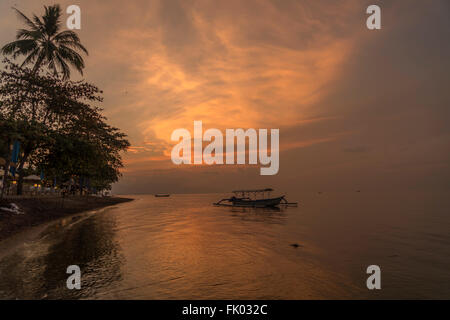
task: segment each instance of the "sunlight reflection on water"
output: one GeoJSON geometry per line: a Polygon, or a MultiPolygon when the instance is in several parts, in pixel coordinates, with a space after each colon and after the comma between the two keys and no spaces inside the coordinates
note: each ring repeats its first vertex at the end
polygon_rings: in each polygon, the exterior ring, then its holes
{"type": "Polygon", "coordinates": [[[13,248],[4,248],[8,243],[0,243],[0,250],[8,249],[8,254],[0,259],[0,298],[7,299],[274,299],[406,298],[449,297],[448,252],[450,245],[448,217],[437,203],[436,197],[406,197],[399,205],[394,198],[387,196],[381,201],[369,195],[341,194],[328,195],[308,194],[297,198],[303,201],[299,207],[275,210],[214,207],[210,204],[222,196],[209,194],[205,195],[176,195],[169,198],[155,198],[151,196],[135,196],[136,200],[97,212],[65,218],[51,225],[35,239],[13,248]],[[382,291],[370,293],[365,286],[365,268],[371,264],[379,264],[382,270],[382,291]],[[66,268],[70,265],[80,265],[82,272],[82,291],[71,291],[66,288],[66,268]],[[405,203],[407,199],[416,199],[414,203],[405,203]],[[290,244],[298,244],[297,249],[290,244]]]}

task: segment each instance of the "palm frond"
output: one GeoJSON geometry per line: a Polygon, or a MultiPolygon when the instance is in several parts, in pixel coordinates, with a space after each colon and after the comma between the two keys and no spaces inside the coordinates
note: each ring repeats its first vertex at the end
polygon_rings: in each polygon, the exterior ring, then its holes
{"type": "Polygon", "coordinates": [[[16,39],[38,39],[42,37],[42,33],[40,31],[21,29],[17,30],[16,39]]]}
{"type": "Polygon", "coordinates": [[[56,62],[60,67],[61,70],[63,74],[63,79],[65,79],[65,80],[70,78],[70,68],[61,56],[60,56],[58,52],[56,55],[56,62]]]}
{"type": "Polygon", "coordinates": [[[58,49],[52,42],[48,42],[46,48],[46,59],[48,63],[51,63],[55,58],[56,52],[57,54],[58,49]]]}
{"type": "Polygon", "coordinates": [[[48,65],[49,69],[54,71],[53,72],[53,73],[56,77],[58,74],[57,68],[56,66],[55,59],[54,59],[50,61],[48,65]]]}
{"type": "Polygon", "coordinates": [[[35,48],[26,58],[23,62],[21,66],[21,67],[25,67],[23,66],[33,63],[34,61],[38,55],[40,50],[38,49],[40,48],[35,48]]]}
{"type": "Polygon", "coordinates": [[[15,10],[19,17],[21,19],[30,27],[34,30],[39,30],[39,29],[35,24],[34,22],[29,19],[26,15],[16,8],[13,7],[12,9],[15,10]]]}
{"type": "Polygon", "coordinates": [[[65,30],[55,35],[54,39],[57,41],[69,41],[80,42],[80,39],[76,33],[70,30],[65,30]]]}
{"type": "Polygon", "coordinates": [[[11,55],[11,54],[15,56],[22,54],[26,54],[30,52],[36,48],[37,46],[36,42],[33,40],[26,39],[22,40],[18,40],[5,45],[1,50],[1,52],[5,55],[11,55]]]}
{"type": "Polygon", "coordinates": [[[44,50],[40,50],[39,53],[39,54],[35,63],[35,65],[32,72],[35,73],[38,71],[44,60],[46,55],[46,52],[44,50]]]}
{"type": "Polygon", "coordinates": [[[83,74],[83,69],[85,66],[83,58],[75,51],[65,46],[61,45],[59,48],[58,53],[64,60],[68,62],[80,72],[80,74],[83,74]]]}
{"type": "Polygon", "coordinates": [[[45,6],[45,14],[42,19],[45,27],[45,29],[48,35],[52,36],[57,33],[60,28],[61,24],[60,19],[61,13],[61,9],[59,5],[55,5],[49,7],[45,6]]]}
{"type": "Polygon", "coordinates": [[[59,45],[63,45],[65,46],[73,49],[77,49],[82,51],[87,55],[89,55],[89,53],[87,49],[79,42],[78,36],[75,35],[77,40],[72,40],[71,36],[59,37],[58,40],[55,36],[55,40],[59,45]]]}
{"type": "Polygon", "coordinates": [[[4,55],[9,55],[13,54],[17,47],[17,46],[16,42],[12,42],[7,44],[2,47],[1,52],[4,55]]]}
{"type": "Polygon", "coordinates": [[[36,25],[37,27],[38,25],[38,30],[43,31],[45,31],[45,26],[38,16],[34,15],[33,14],[33,19],[36,25]]]}

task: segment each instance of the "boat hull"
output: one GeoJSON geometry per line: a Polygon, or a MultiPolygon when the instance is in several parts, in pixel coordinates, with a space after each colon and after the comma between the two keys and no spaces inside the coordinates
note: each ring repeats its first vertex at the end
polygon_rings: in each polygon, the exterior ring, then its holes
{"type": "Polygon", "coordinates": [[[280,204],[284,197],[277,197],[279,198],[261,199],[256,200],[246,199],[241,199],[237,198],[231,200],[233,206],[248,207],[274,207],[280,204]]]}

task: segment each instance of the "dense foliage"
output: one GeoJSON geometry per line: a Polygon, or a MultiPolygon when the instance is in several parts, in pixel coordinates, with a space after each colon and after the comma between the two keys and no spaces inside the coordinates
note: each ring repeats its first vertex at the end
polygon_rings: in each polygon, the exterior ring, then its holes
{"type": "Polygon", "coordinates": [[[64,182],[73,177],[84,185],[98,190],[109,188],[112,183],[117,181],[120,175],[119,170],[122,166],[120,152],[127,149],[129,145],[125,135],[115,128],[108,125],[97,104],[102,102],[101,91],[95,86],[84,81],[76,82],[62,79],[52,74],[43,75],[35,73],[30,69],[21,67],[8,60],[4,60],[5,68],[0,74],[0,133],[4,158],[9,160],[10,152],[7,146],[16,140],[21,142],[21,150],[17,167],[19,178],[18,189],[22,184],[21,179],[25,174],[25,164],[28,170],[36,173],[45,172],[46,180],[64,182]]]}

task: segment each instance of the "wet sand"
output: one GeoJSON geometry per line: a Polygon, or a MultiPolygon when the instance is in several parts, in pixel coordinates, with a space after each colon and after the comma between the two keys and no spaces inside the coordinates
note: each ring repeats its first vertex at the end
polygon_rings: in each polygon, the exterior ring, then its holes
{"type": "Polygon", "coordinates": [[[18,214],[11,212],[0,210],[0,241],[5,239],[27,228],[70,215],[114,205],[120,203],[132,201],[134,199],[114,197],[95,197],[78,196],[65,198],[59,197],[51,197],[31,198],[11,199],[0,201],[0,207],[8,207],[10,203],[15,203],[24,214],[18,214]]]}

